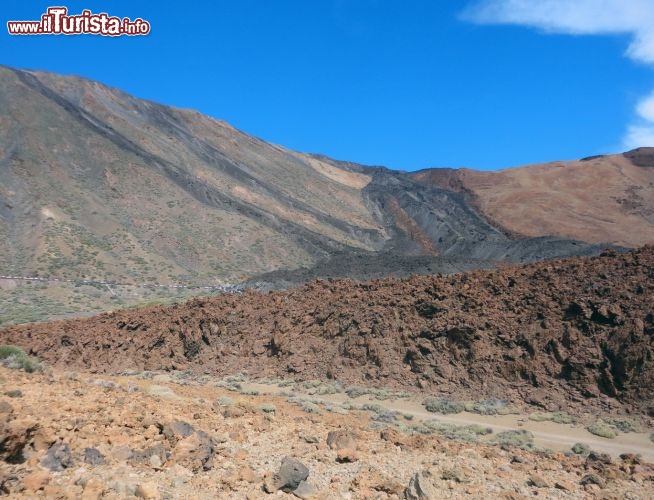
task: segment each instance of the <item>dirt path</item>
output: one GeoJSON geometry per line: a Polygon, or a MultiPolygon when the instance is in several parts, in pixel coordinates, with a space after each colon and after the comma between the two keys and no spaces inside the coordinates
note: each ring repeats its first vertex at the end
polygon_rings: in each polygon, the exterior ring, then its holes
{"type": "MultiPolygon", "coordinates": [[[[426,411],[417,397],[399,400],[379,400],[366,396],[353,399],[342,393],[319,396],[314,395],[308,396],[313,402],[325,404],[339,404],[350,403],[360,405],[367,403],[378,405],[390,411],[413,416],[415,421],[436,420],[457,425],[481,425],[491,428],[494,432],[485,439],[490,440],[499,432],[510,430],[523,429],[533,433],[536,446],[564,452],[569,451],[575,443],[584,443],[595,451],[609,454],[615,457],[625,453],[640,454],[646,461],[654,461],[654,444],[649,438],[649,433],[621,433],[615,438],[611,439],[599,437],[590,433],[580,424],[561,424],[549,421],[530,421],[527,414],[516,414],[487,416],[466,412],[457,414],[443,415],[426,411]]],[[[277,395],[289,389],[277,386],[253,383],[244,383],[242,389],[277,395]]],[[[294,388],[301,395],[303,390],[294,388]]]]}

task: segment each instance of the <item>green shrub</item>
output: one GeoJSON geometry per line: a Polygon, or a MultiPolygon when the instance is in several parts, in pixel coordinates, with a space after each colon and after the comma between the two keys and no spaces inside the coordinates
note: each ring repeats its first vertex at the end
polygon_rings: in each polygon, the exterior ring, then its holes
{"type": "Polygon", "coordinates": [[[230,406],[234,405],[234,401],[232,398],[225,396],[221,396],[216,399],[215,402],[216,405],[221,407],[224,406],[230,406]]]}
{"type": "Polygon", "coordinates": [[[350,398],[354,399],[364,395],[369,394],[369,389],[364,388],[356,386],[347,389],[345,392],[350,398]]]}
{"type": "Polygon", "coordinates": [[[464,411],[465,407],[463,403],[440,397],[431,397],[424,400],[423,404],[426,410],[430,412],[444,414],[455,414],[464,411]]]}
{"type": "Polygon", "coordinates": [[[341,406],[330,405],[326,405],[325,408],[328,412],[342,415],[346,415],[350,412],[345,408],[341,406]]]}
{"type": "Polygon", "coordinates": [[[494,441],[503,446],[509,446],[518,447],[524,449],[532,449],[534,445],[534,435],[526,430],[523,429],[519,430],[509,430],[498,433],[494,441]]]}
{"type": "Polygon", "coordinates": [[[528,416],[529,420],[540,422],[545,421],[550,421],[561,424],[571,424],[576,422],[577,420],[575,417],[564,412],[558,411],[559,412],[535,413],[528,416]]]}
{"type": "Polygon", "coordinates": [[[514,410],[508,407],[508,403],[506,401],[498,399],[490,399],[474,402],[469,402],[464,405],[466,411],[482,415],[505,415],[513,412],[514,410]]]}
{"type": "Polygon", "coordinates": [[[243,388],[242,384],[238,382],[234,381],[222,380],[214,384],[217,386],[215,387],[219,387],[235,392],[241,392],[243,388]]]}
{"type": "Polygon", "coordinates": [[[0,360],[3,360],[11,356],[26,356],[25,352],[20,347],[11,345],[0,345],[0,360]]]}
{"type": "Polygon", "coordinates": [[[274,413],[276,412],[276,408],[274,404],[270,403],[265,403],[260,406],[259,405],[259,409],[265,413],[274,413]]]}
{"type": "MultiPolygon", "coordinates": [[[[395,392],[384,389],[368,388],[358,386],[354,386],[345,390],[345,392],[350,398],[355,399],[364,395],[369,395],[375,399],[382,401],[390,399],[406,399],[411,396],[407,391],[401,391],[395,392]]],[[[339,387],[338,393],[342,391],[339,387]]]]}
{"type": "Polygon", "coordinates": [[[303,387],[307,389],[309,394],[325,395],[336,394],[342,392],[342,386],[337,382],[324,382],[318,380],[314,381],[304,382],[303,387]]]}
{"type": "Polygon", "coordinates": [[[316,414],[320,413],[320,407],[316,404],[310,401],[304,401],[299,405],[303,412],[316,414]]]}
{"type": "Polygon", "coordinates": [[[599,420],[594,423],[586,427],[586,430],[592,434],[602,437],[606,438],[611,439],[615,438],[618,434],[614,427],[601,420],[599,420]]]}
{"type": "MultiPolygon", "coordinates": [[[[477,425],[469,425],[461,426],[454,424],[441,422],[437,420],[430,420],[419,424],[413,425],[408,428],[410,431],[425,435],[437,433],[448,439],[469,442],[477,442],[480,436],[491,434],[493,430],[488,427],[477,425]]],[[[403,424],[398,426],[407,429],[403,424]]]]}
{"type": "Polygon", "coordinates": [[[370,403],[365,403],[361,406],[361,410],[370,411],[377,414],[385,412],[385,408],[378,404],[370,403]]]}
{"type": "Polygon", "coordinates": [[[616,417],[618,418],[613,418],[607,421],[609,424],[614,427],[618,430],[624,433],[637,432],[641,432],[642,430],[640,426],[636,423],[627,418],[621,417],[616,417]]]}
{"type": "Polygon", "coordinates": [[[0,364],[11,369],[21,369],[28,373],[32,373],[38,371],[42,371],[42,366],[36,358],[27,355],[20,347],[11,345],[0,345],[0,364]]]}
{"type": "Polygon", "coordinates": [[[583,443],[576,443],[571,447],[572,452],[578,455],[587,456],[591,451],[590,447],[587,444],[583,443]]]}
{"type": "Polygon", "coordinates": [[[372,420],[378,422],[389,424],[394,424],[397,419],[399,412],[391,410],[385,410],[387,411],[378,412],[372,416],[372,420]]]}
{"type": "Polygon", "coordinates": [[[455,425],[440,432],[445,438],[467,442],[474,442],[478,441],[480,436],[487,435],[492,433],[492,429],[474,424],[476,425],[457,426],[455,425]]]}

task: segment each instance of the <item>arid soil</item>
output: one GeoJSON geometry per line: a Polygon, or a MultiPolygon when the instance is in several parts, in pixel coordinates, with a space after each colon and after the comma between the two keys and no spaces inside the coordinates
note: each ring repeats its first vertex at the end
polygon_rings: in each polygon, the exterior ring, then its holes
{"type": "Polygon", "coordinates": [[[466,194],[469,200],[494,226],[503,228],[507,234],[528,236],[551,235],[597,243],[611,243],[631,247],[654,243],[654,148],[640,148],[621,155],[598,156],[578,161],[565,161],[487,172],[464,169],[431,169],[410,174],[416,180],[466,194]]]}
{"type": "Polygon", "coordinates": [[[172,375],[131,372],[120,377],[53,370],[31,374],[0,367],[0,493],[13,498],[100,499],[144,498],[149,499],[257,499],[261,498],[348,499],[403,499],[478,498],[523,499],[532,497],[558,499],[648,499],[654,487],[654,466],[633,454],[623,453],[620,457],[594,452],[581,457],[570,453],[533,451],[510,445],[495,445],[451,440],[438,435],[404,432],[372,420],[370,411],[329,412],[323,407],[306,411],[280,396],[238,394],[216,386],[215,379],[176,372],[172,375]]]}
{"type": "Polygon", "coordinates": [[[317,281],[289,291],[264,294],[255,292],[192,300],[184,304],[112,312],[86,319],[11,327],[0,330],[0,344],[17,344],[54,367],[104,373],[132,370],[183,370],[220,375],[245,371],[257,377],[274,376],[329,380],[373,386],[413,388],[470,399],[494,397],[553,410],[654,413],[654,247],[646,247],[623,254],[608,252],[593,258],[578,258],[448,276],[387,279],[358,283],[349,280],[317,281]]]}

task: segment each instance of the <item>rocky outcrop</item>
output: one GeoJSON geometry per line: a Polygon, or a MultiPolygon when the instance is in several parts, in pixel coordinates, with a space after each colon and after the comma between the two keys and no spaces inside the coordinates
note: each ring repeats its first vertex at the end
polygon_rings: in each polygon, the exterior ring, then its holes
{"type": "Polygon", "coordinates": [[[456,392],[469,399],[496,398],[527,402],[550,411],[569,406],[608,408],[621,405],[642,412],[654,412],[654,344],[654,247],[646,247],[623,254],[608,252],[599,257],[545,262],[531,265],[453,275],[378,280],[360,283],[348,280],[318,281],[284,292],[262,293],[252,292],[199,299],[173,306],[121,311],[85,319],[0,329],[0,343],[16,344],[50,364],[104,372],[150,369],[162,370],[181,369],[227,375],[246,370],[253,376],[293,376],[300,379],[335,379],[344,383],[412,387],[447,393],[456,392]],[[129,331],[120,325],[141,324],[139,330],[129,331]],[[189,339],[196,339],[192,357],[189,353],[189,339]]]}

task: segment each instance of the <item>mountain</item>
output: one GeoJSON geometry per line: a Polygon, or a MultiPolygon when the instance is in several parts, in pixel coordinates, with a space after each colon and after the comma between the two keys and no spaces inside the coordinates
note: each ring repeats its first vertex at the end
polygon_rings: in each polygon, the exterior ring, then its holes
{"type": "MultiPolygon", "coordinates": [[[[0,67],[0,275],[68,279],[73,283],[46,281],[27,286],[22,280],[0,279],[0,297],[6,306],[0,314],[0,322],[28,321],[129,305],[147,300],[175,299],[199,292],[193,289],[151,288],[152,284],[214,285],[249,280],[291,284],[317,276],[349,276],[368,278],[391,274],[450,272],[494,265],[498,262],[525,262],[560,256],[597,254],[609,242],[630,247],[653,239],[651,226],[631,224],[642,215],[624,217],[600,233],[577,226],[563,232],[564,214],[548,210],[526,228],[510,224],[502,214],[511,211],[513,181],[509,173],[452,172],[452,183],[433,182],[442,172],[412,174],[365,166],[292,151],[245,134],[227,124],[192,111],[159,105],[84,78],[0,67]],[[503,195],[501,204],[491,195],[494,190],[503,195]],[[80,283],[82,279],[117,283],[80,283]],[[636,226],[641,236],[628,237],[636,226]]],[[[623,211],[636,210],[650,218],[652,170],[624,156],[619,167],[628,174],[609,179],[612,185],[597,189],[605,180],[589,167],[606,163],[603,159],[587,162],[587,169],[575,168],[576,178],[594,194],[573,202],[580,210],[606,218],[610,212],[597,206],[617,205],[623,211]]],[[[552,182],[560,169],[542,167],[521,169],[520,182],[543,178],[552,182]]],[[[518,213],[533,200],[515,198],[514,213],[518,213]]]]}
{"type": "Polygon", "coordinates": [[[476,210],[492,224],[514,237],[533,237],[545,234],[597,243],[610,243],[627,247],[634,247],[654,243],[654,148],[642,148],[620,155],[596,156],[577,161],[557,162],[510,169],[494,172],[483,172],[466,169],[429,169],[412,174],[412,178],[425,183],[464,193],[476,210]]]}

